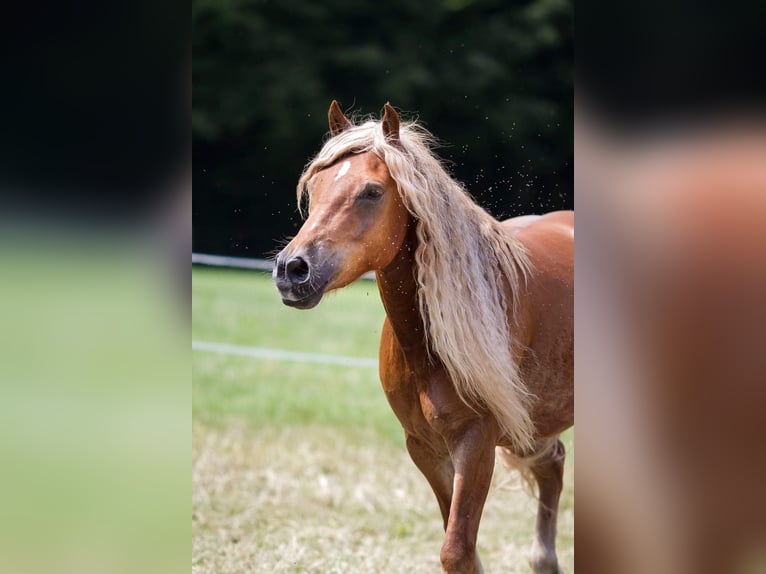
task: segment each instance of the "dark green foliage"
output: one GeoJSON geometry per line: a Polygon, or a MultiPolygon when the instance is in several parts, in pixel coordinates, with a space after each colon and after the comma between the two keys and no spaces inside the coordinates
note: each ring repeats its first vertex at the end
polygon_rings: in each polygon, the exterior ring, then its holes
{"type": "Polygon", "coordinates": [[[572,207],[573,15],[569,0],[499,1],[443,0],[431,2],[389,1],[384,3],[340,1],[193,0],[193,55],[194,249],[198,251],[260,256],[276,246],[276,239],[294,233],[300,223],[295,209],[294,188],[301,169],[320,146],[327,131],[326,112],[333,97],[348,111],[377,114],[388,100],[408,118],[418,118],[445,144],[437,153],[450,163],[451,171],[488,210],[498,217],[572,207]]]}

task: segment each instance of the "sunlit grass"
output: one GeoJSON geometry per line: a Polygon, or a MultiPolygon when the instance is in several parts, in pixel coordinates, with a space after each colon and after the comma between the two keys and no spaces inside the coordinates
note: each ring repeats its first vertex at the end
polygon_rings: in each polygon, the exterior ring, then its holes
{"type": "Polygon", "coordinates": [[[375,284],[371,281],[360,281],[341,290],[327,294],[319,306],[309,311],[296,310],[283,305],[269,274],[243,271],[195,268],[192,275],[193,289],[193,315],[192,332],[193,338],[238,344],[363,357],[376,357],[380,331],[385,315],[375,284]]]}
{"type": "MultiPolygon", "coordinates": [[[[256,429],[296,425],[327,425],[349,430],[349,435],[372,434],[398,442],[403,434],[381,391],[377,370],[248,358],[196,351],[193,356],[193,412],[196,422],[224,425],[235,417],[256,429]]],[[[193,277],[193,339],[206,341],[373,358],[377,356],[378,340],[384,315],[375,284],[371,282],[360,282],[329,296],[313,311],[299,311],[282,305],[270,277],[261,273],[195,269],[193,277]]]]}
{"type": "MultiPolygon", "coordinates": [[[[438,508],[430,488],[406,454],[401,428],[383,396],[376,370],[285,362],[195,351],[193,358],[193,573],[263,572],[310,573],[410,573],[439,571],[438,556],[443,534],[438,508]]],[[[197,340],[375,358],[383,312],[374,282],[359,282],[328,298],[312,311],[303,312],[283,307],[268,275],[248,272],[194,269],[193,338],[197,340]]],[[[525,560],[531,543],[536,505],[499,464],[482,523],[479,544],[486,572],[530,572],[525,560]]],[[[573,572],[573,521],[572,460],[569,456],[560,522],[559,556],[566,569],[573,572]]],[[[572,433],[565,434],[565,442],[571,454],[572,433]]]]}

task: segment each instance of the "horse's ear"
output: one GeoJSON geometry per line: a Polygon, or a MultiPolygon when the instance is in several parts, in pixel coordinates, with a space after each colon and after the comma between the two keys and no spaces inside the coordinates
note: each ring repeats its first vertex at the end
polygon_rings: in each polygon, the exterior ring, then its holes
{"type": "Polygon", "coordinates": [[[336,100],[333,100],[330,105],[328,112],[328,121],[331,135],[334,137],[353,125],[351,121],[346,118],[336,100]]]}
{"type": "Polygon", "coordinates": [[[394,108],[387,102],[384,106],[384,112],[382,120],[382,129],[387,140],[392,143],[399,143],[399,137],[400,119],[398,114],[394,108]]]}

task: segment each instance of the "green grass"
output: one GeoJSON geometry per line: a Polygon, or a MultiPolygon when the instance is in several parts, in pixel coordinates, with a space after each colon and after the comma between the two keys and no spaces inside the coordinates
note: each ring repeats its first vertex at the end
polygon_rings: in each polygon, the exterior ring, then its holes
{"type": "MultiPolygon", "coordinates": [[[[439,571],[438,557],[443,535],[438,508],[427,483],[406,455],[401,427],[386,402],[376,370],[240,357],[199,351],[193,353],[193,573],[261,572],[310,573],[410,573],[439,571]]],[[[375,357],[384,314],[375,284],[360,281],[327,298],[312,311],[299,311],[283,306],[269,276],[261,273],[197,268],[193,270],[193,340],[361,357],[375,357]]],[[[529,572],[525,559],[532,539],[536,503],[517,487],[515,480],[498,464],[482,522],[478,545],[487,572],[529,572]]],[[[573,571],[573,539],[572,432],[563,435],[570,455],[567,464],[558,539],[560,561],[567,571],[573,571]]]]}
{"type": "Polygon", "coordinates": [[[375,284],[371,281],[360,281],[345,288],[326,295],[319,306],[309,311],[293,309],[283,305],[269,274],[243,271],[195,268],[192,275],[193,291],[193,315],[192,332],[193,338],[247,345],[374,358],[377,354],[380,331],[385,315],[375,284]]]}
{"type": "MultiPolygon", "coordinates": [[[[376,370],[241,357],[196,351],[193,355],[193,416],[196,421],[220,426],[236,418],[257,429],[275,426],[330,426],[347,429],[351,436],[376,435],[397,443],[401,441],[402,432],[383,395],[376,370]]],[[[227,270],[195,269],[193,275],[193,339],[251,346],[371,358],[377,357],[378,341],[384,313],[374,282],[359,282],[329,296],[315,310],[303,311],[288,308],[282,304],[269,275],[227,270]]]]}

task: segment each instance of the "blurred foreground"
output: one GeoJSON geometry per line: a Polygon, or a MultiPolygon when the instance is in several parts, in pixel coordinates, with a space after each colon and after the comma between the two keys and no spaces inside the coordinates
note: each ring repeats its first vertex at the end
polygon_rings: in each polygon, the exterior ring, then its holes
{"type": "Polygon", "coordinates": [[[649,126],[640,133],[608,124],[596,112],[580,109],[575,136],[578,225],[576,302],[578,463],[577,565],[580,572],[695,574],[766,572],[766,314],[766,131],[760,117],[729,113],[703,121],[649,126]]]}
{"type": "Polygon", "coordinates": [[[189,466],[191,425],[189,415],[188,270],[188,247],[184,247],[182,212],[169,218],[155,212],[159,221],[117,226],[104,218],[99,226],[68,220],[12,220],[4,213],[0,245],[0,323],[0,533],[0,573],[166,573],[187,568],[189,537],[189,466]]]}

